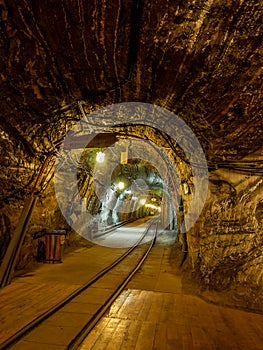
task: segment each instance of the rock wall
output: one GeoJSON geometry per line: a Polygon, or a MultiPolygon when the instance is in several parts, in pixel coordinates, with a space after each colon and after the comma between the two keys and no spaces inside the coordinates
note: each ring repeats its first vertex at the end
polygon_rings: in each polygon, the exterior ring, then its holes
{"type": "MultiPolygon", "coordinates": [[[[232,291],[235,296],[235,303],[244,306],[257,310],[263,310],[263,303],[261,292],[263,285],[262,253],[263,237],[262,231],[263,225],[263,206],[262,195],[263,177],[251,174],[242,174],[233,170],[220,170],[211,171],[209,175],[209,191],[203,212],[196,224],[188,233],[189,255],[190,268],[194,268],[203,287],[219,291],[232,291]]],[[[41,153],[35,158],[29,155],[20,141],[3,134],[1,139],[3,152],[1,156],[1,178],[2,184],[0,226],[1,260],[17,224],[25,201],[28,197],[34,185],[38,173],[45,157],[41,153]],[[12,182],[7,180],[12,178],[12,182]]],[[[38,237],[44,229],[70,229],[62,216],[58,207],[52,182],[48,184],[49,174],[54,164],[50,162],[43,175],[43,179],[39,183],[45,190],[40,193],[19,258],[16,269],[19,270],[27,267],[39,257],[38,237]]],[[[194,191],[190,168],[178,159],[177,155],[170,149],[168,153],[171,162],[175,164],[181,175],[181,181],[187,183],[189,187],[189,193],[183,195],[185,212],[187,212],[194,191]]],[[[138,136],[143,135],[154,141],[155,136],[153,130],[145,128],[136,130],[130,129],[130,132],[138,136]]],[[[68,242],[69,246],[78,244],[79,237],[71,232],[68,242]]],[[[91,198],[94,193],[88,190],[90,184],[88,180],[87,189],[91,198]]],[[[157,142],[161,142],[158,134],[157,142]]]]}
{"type": "Polygon", "coordinates": [[[262,219],[263,207],[263,200],[262,196],[263,184],[263,176],[242,175],[234,171],[218,170],[210,174],[208,198],[201,216],[193,229],[188,233],[189,249],[189,255],[192,266],[201,278],[203,286],[219,291],[227,291],[232,290],[236,303],[251,308],[263,310],[263,298],[261,293],[263,286],[263,254],[262,250],[263,242],[263,223],[262,219]]]}

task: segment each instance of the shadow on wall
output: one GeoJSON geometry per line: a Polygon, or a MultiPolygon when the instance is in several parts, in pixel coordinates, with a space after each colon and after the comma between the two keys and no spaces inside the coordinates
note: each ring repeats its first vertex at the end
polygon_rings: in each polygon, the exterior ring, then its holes
{"type": "Polygon", "coordinates": [[[0,216],[0,263],[2,263],[3,258],[5,254],[11,238],[11,224],[9,219],[5,214],[1,213],[0,216]]]}

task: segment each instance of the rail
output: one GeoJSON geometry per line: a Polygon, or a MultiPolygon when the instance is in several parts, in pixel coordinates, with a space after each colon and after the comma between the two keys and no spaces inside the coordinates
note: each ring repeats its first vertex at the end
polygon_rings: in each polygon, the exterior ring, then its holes
{"type": "Polygon", "coordinates": [[[121,256],[108,266],[98,273],[86,283],[76,290],[63,300],[48,310],[37,317],[1,344],[0,345],[0,350],[11,349],[13,345],[21,340],[38,326],[40,326],[52,316],[80,296],[85,292],[104,276],[118,265],[133,252],[142,243],[152,226],[155,226],[154,234],[149,245],[146,250],[144,249],[142,256],[136,264],[128,274],[121,282],[118,286],[103,303],[90,319],[70,341],[67,345],[67,349],[76,349],[95,325],[105,312],[107,309],[122,291],[130,280],[141,266],[152,248],[156,240],[158,226],[157,222],[151,220],[148,226],[135,244],[131,247],[121,256]]]}
{"type": "MultiPolygon", "coordinates": [[[[134,268],[126,278],[119,286],[115,291],[108,299],[104,305],[95,313],[91,320],[87,323],[70,343],[67,348],[69,350],[73,350],[77,349],[97,323],[107,310],[114,301],[124,289],[129,282],[136,273],[140,268],[150,252],[152,248],[155,243],[157,234],[158,223],[155,223],[156,227],[154,236],[148,248],[145,253],[134,268]]],[[[151,224],[148,228],[150,228],[151,224]]]]}

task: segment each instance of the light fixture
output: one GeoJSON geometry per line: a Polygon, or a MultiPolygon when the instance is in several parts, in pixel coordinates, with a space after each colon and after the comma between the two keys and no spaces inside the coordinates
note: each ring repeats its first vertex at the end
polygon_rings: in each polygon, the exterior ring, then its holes
{"type": "Polygon", "coordinates": [[[146,208],[157,209],[157,206],[156,206],[152,204],[149,203],[145,204],[145,206],[146,208]]]}
{"type": "Polygon", "coordinates": [[[119,190],[123,190],[125,187],[125,186],[124,182],[120,181],[117,185],[117,187],[119,190]]]}
{"type": "Polygon", "coordinates": [[[188,194],[189,192],[189,186],[187,182],[184,182],[183,185],[184,194],[188,194]]]}
{"type": "Polygon", "coordinates": [[[99,163],[103,163],[105,159],[105,154],[102,152],[98,152],[96,156],[96,161],[99,163]]]}
{"type": "Polygon", "coordinates": [[[129,145],[127,141],[126,143],[126,148],[124,152],[121,152],[121,158],[120,163],[123,164],[127,164],[128,162],[128,147],[129,145]]]}
{"type": "Polygon", "coordinates": [[[127,164],[128,160],[127,152],[121,152],[121,162],[119,163],[123,164],[127,164]]]}

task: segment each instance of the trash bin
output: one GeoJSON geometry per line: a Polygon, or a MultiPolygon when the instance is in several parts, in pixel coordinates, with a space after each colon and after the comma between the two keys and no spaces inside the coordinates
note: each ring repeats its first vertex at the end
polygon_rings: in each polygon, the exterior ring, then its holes
{"type": "Polygon", "coordinates": [[[46,230],[45,238],[46,248],[46,252],[45,256],[46,258],[46,262],[51,263],[62,263],[62,247],[65,241],[66,230],[46,230]]]}

